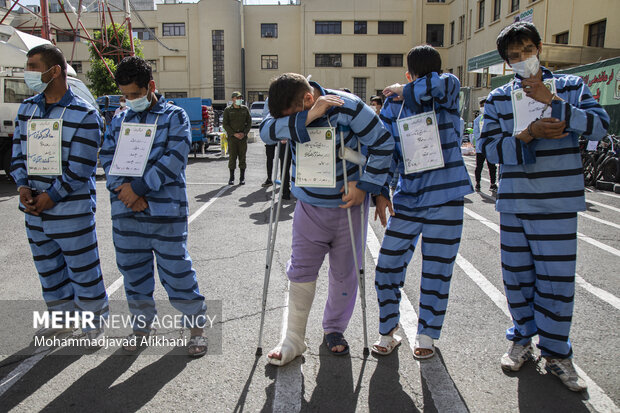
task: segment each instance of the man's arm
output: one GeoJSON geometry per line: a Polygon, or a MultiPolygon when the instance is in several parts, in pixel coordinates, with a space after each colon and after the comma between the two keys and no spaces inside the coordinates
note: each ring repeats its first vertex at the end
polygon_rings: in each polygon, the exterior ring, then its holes
{"type": "Polygon", "coordinates": [[[119,117],[115,117],[108,126],[104,135],[103,143],[99,155],[99,159],[106,176],[106,186],[109,191],[114,192],[114,190],[122,184],[128,181],[126,177],[109,175],[109,171],[112,163],[116,148],[117,140],[117,131],[120,131],[120,126],[123,116],[119,117]]]}
{"type": "Polygon", "coordinates": [[[460,83],[457,77],[449,73],[438,75],[435,71],[423,77],[405,85],[403,89],[403,95],[406,106],[417,113],[417,108],[429,100],[433,99],[436,106],[451,110],[458,110],[460,83]]]}
{"type": "Polygon", "coordinates": [[[245,109],[245,127],[243,132],[245,137],[246,136],[247,136],[251,128],[252,122],[251,114],[248,108],[246,106],[245,109]]]}
{"type": "Polygon", "coordinates": [[[15,120],[15,130],[12,142],[12,153],[10,173],[17,185],[17,187],[24,186],[28,186],[28,182],[26,164],[26,156],[22,151],[22,147],[21,143],[22,139],[21,132],[22,129],[20,124],[19,115],[15,120]]]}
{"type": "Polygon", "coordinates": [[[230,122],[230,111],[228,106],[224,111],[222,125],[229,139],[232,139],[234,136],[234,132],[231,127],[230,122]]]}

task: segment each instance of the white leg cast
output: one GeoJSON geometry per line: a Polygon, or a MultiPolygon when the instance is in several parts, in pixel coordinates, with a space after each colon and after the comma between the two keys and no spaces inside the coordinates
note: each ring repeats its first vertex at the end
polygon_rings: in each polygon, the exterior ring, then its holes
{"type": "Polygon", "coordinates": [[[306,283],[302,283],[290,282],[289,294],[287,326],[280,343],[269,353],[278,352],[282,355],[280,359],[268,357],[269,363],[280,366],[287,364],[306,350],[305,337],[306,327],[309,314],[315,293],[316,285],[316,281],[306,283]]]}

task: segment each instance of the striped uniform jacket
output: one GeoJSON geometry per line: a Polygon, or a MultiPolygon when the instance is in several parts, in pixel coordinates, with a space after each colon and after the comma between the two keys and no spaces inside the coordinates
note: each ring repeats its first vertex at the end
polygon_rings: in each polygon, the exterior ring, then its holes
{"type": "MultiPolygon", "coordinates": [[[[45,102],[45,95],[41,93],[25,100],[19,108],[13,141],[12,150],[11,175],[18,186],[27,186],[39,191],[45,191],[55,203],[54,207],[41,213],[42,218],[82,216],[94,213],[96,206],[95,177],[97,157],[103,125],[100,115],[94,107],[78,96],[69,88],[60,101],[48,106],[45,102]],[[49,119],[60,118],[61,114],[63,119],[62,130],[62,176],[28,176],[26,167],[27,157],[27,124],[29,119],[49,119]]],[[[19,209],[25,211],[24,207],[20,202],[19,209]]]]}
{"type": "Polygon", "coordinates": [[[543,67],[543,80],[554,78],[557,94],[563,101],[554,100],[552,104],[552,117],[566,122],[567,137],[560,139],[533,139],[528,145],[513,137],[513,110],[511,100],[511,89],[521,88],[521,78],[517,75],[513,81],[492,91],[489,95],[485,105],[483,125],[480,140],[486,157],[491,163],[500,164],[500,184],[496,206],[497,211],[511,213],[553,213],[585,211],[584,183],[582,162],[578,144],[579,135],[591,140],[599,140],[604,136],[609,125],[609,117],[605,111],[592,96],[590,90],[580,77],[572,75],[555,75],[543,67]]]}
{"type": "Polygon", "coordinates": [[[107,178],[107,187],[110,192],[112,219],[127,216],[140,216],[186,217],[189,212],[186,185],[185,169],[191,144],[191,131],[188,116],[182,108],[167,103],[162,96],[150,110],[137,113],[130,109],[122,112],[114,117],[104,136],[104,141],[99,156],[107,178]],[[157,121],[156,133],[143,176],[138,178],[132,177],[112,176],[108,174],[114,154],[122,122],[149,124],[153,124],[157,121]],[[133,190],[138,196],[145,196],[149,206],[144,212],[135,213],[120,201],[114,189],[126,182],[130,182],[133,190]]]}
{"type": "MultiPolygon", "coordinates": [[[[357,151],[358,140],[365,148],[368,157],[363,174],[360,179],[358,164],[347,163],[348,180],[358,181],[357,187],[371,194],[380,194],[388,176],[394,144],[392,137],[382,124],[375,112],[355,95],[336,90],[324,89],[316,82],[310,82],[312,87],[319,90],[322,95],[338,95],[344,102],[344,106],[331,108],[325,115],[311,123],[308,127],[328,127],[330,123],[337,131],[336,150],[338,155],[340,148],[340,131],[343,131],[345,145],[357,151]]],[[[314,188],[298,187],[294,185],[296,166],[296,142],[304,143],[310,140],[305,126],[308,111],[303,111],[296,114],[275,119],[270,115],[260,124],[260,135],[265,144],[273,144],[283,139],[291,139],[293,174],[291,178],[292,192],[297,199],[315,206],[335,208],[343,204],[341,199],[343,195],[340,191],[344,183],[342,161],[337,157],[336,174],[337,182],[335,188],[314,188]]]]}
{"type": "Polygon", "coordinates": [[[458,109],[460,85],[458,78],[449,73],[440,75],[434,72],[426,76],[409,83],[404,88],[404,107],[402,101],[396,101],[389,97],[381,112],[381,119],[395,140],[396,144],[391,167],[391,175],[398,169],[400,177],[393,201],[395,208],[409,210],[441,205],[474,192],[463,160],[460,147],[460,118],[458,109]],[[405,175],[397,120],[402,106],[401,119],[435,109],[444,161],[444,167],[437,169],[405,175]]]}

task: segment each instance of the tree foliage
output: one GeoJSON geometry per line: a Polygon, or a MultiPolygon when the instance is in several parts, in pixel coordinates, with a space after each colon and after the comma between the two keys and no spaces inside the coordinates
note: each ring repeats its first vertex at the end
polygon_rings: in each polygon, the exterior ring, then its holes
{"type": "MultiPolygon", "coordinates": [[[[118,64],[122,58],[123,54],[115,47],[121,47],[124,51],[124,55],[127,55],[131,48],[129,35],[126,27],[115,23],[116,31],[113,24],[109,24],[106,29],[107,37],[104,38],[108,41],[103,44],[96,42],[98,48],[109,68],[114,73],[118,64]]],[[[99,96],[113,94],[120,94],[117,85],[105,66],[94,46],[90,43],[89,48],[91,67],[86,76],[90,83],[89,87],[91,91],[95,96],[99,96]]],[[[140,40],[134,37],[134,51],[136,56],[140,57],[144,57],[140,40]]],[[[101,40],[103,32],[97,30],[92,37],[96,40],[101,40]]]]}

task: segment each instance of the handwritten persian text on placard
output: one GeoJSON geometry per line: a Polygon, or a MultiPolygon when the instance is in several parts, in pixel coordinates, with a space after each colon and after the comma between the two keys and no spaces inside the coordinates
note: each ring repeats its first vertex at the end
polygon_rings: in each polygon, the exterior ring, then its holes
{"type": "Polygon", "coordinates": [[[114,156],[109,172],[110,175],[141,177],[144,173],[155,135],[157,124],[147,124],[123,123],[121,126],[114,156]]]}
{"type": "Polygon", "coordinates": [[[437,169],[443,167],[444,163],[439,132],[435,113],[432,111],[397,120],[404,164],[404,170],[405,174],[409,174],[429,170],[437,169]]]}
{"type": "Polygon", "coordinates": [[[27,171],[29,175],[62,175],[62,119],[38,119],[28,121],[27,126],[27,171]]]}
{"type": "MultiPolygon", "coordinates": [[[[512,90],[511,94],[514,118],[514,126],[513,135],[516,135],[527,128],[530,123],[540,118],[550,118],[552,111],[550,105],[545,111],[543,115],[542,112],[546,105],[531,98],[526,95],[524,89],[512,90]]],[[[554,82],[552,80],[544,81],[545,86],[553,93],[556,91],[554,82]]]]}
{"type": "Polygon", "coordinates": [[[308,128],[307,130],[310,137],[310,141],[305,143],[297,143],[296,148],[296,170],[295,185],[301,187],[313,187],[334,188],[336,185],[336,168],[335,143],[336,139],[335,128],[325,127],[319,128],[308,128]]]}

